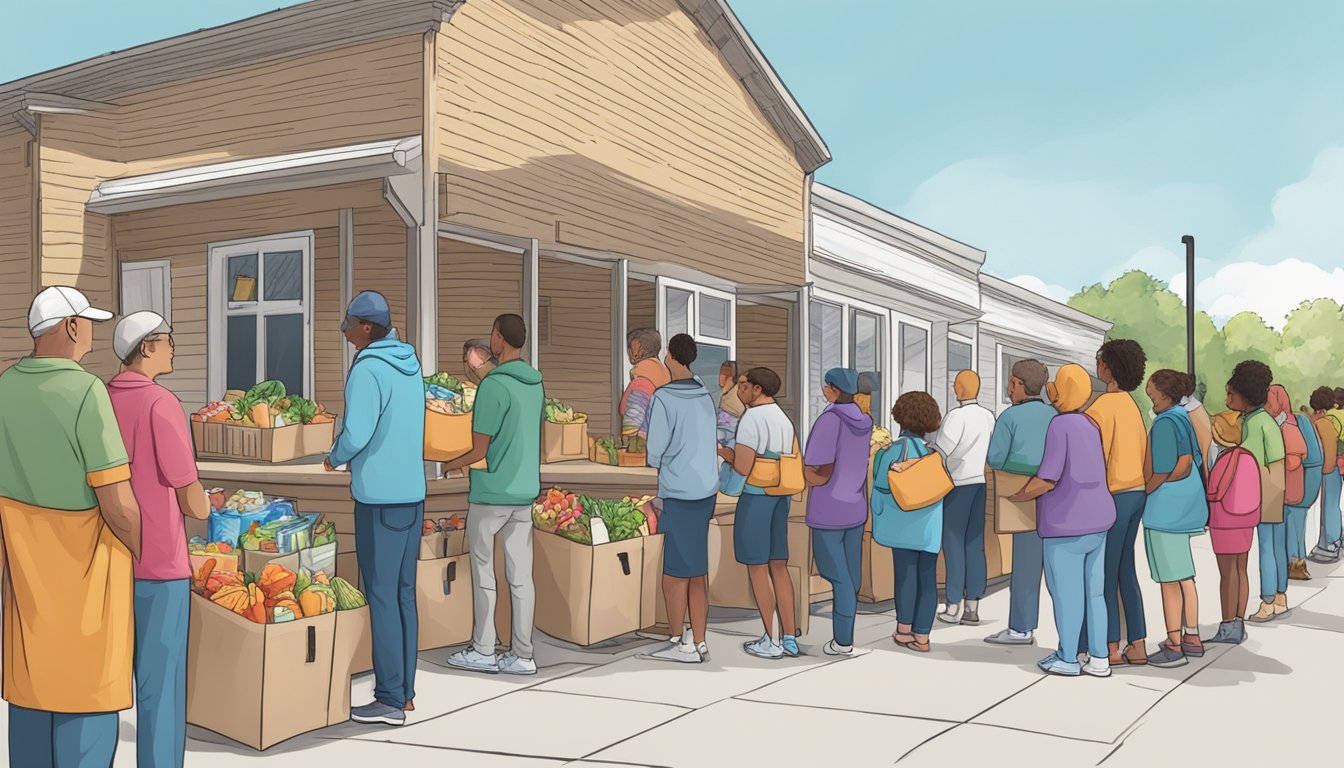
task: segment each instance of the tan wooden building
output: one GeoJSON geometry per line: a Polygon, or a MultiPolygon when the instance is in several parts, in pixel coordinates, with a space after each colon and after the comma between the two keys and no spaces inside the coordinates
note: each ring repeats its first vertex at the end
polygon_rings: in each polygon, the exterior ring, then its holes
{"type": "MultiPolygon", "coordinates": [[[[460,372],[462,342],[487,335],[494,315],[519,311],[533,328],[528,356],[545,374],[548,392],[591,414],[592,434],[606,434],[627,373],[623,334],[636,326],[691,333],[701,342],[706,367],[723,358],[772,366],[786,377],[785,402],[800,403],[810,180],[830,154],[813,128],[723,0],[318,0],[249,19],[106,55],[0,86],[0,367],[13,362],[31,346],[23,320],[32,294],[46,285],[70,284],[121,313],[149,307],[168,316],[175,329],[178,369],[166,382],[190,409],[262,379],[277,378],[340,412],[348,350],[338,330],[344,305],[360,289],[386,294],[400,334],[418,347],[426,371],[460,372]]],[[[106,324],[85,366],[104,377],[116,373],[106,324]]]]}

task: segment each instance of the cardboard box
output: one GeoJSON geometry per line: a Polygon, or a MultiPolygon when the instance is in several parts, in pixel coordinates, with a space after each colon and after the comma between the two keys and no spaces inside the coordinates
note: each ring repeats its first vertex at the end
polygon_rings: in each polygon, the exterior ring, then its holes
{"type": "Polygon", "coordinates": [[[219,422],[204,422],[192,420],[191,425],[197,458],[268,463],[286,462],[298,458],[326,454],[334,443],[335,424],[330,422],[322,424],[292,425],[276,428],[251,427],[219,422]]]}
{"type": "Polygon", "coordinates": [[[861,601],[872,603],[883,602],[894,599],[894,565],[891,549],[876,542],[870,533],[865,532],[863,536],[862,549],[861,581],[858,596],[861,601]]]}
{"type": "Polygon", "coordinates": [[[312,573],[325,572],[328,577],[335,577],[338,573],[337,546],[336,541],[319,546],[302,549],[298,553],[300,567],[308,569],[312,573]]]}
{"type": "Polygon", "coordinates": [[[228,555],[218,554],[189,554],[190,567],[193,575],[199,572],[206,561],[211,559],[215,560],[214,571],[237,571],[241,568],[239,555],[236,551],[228,555]]]}
{"type": "Polygon", "coordinates": [[[987,485],[987,501],[993,522],[992,530],[996,533],[1005,534],[1036,530],[1036,502],[1017,503],[1008,500],[1008,497],[1018,492],[1029,478],[994,470],[990,474],[987,485]]]}
{"type": "Polygon", "coordinates": [[[351,705],[351,677],[372,670],[372,646],[370,616],[368,605],[358,609],[336,612],[332,675],[328,709],[328,725],[346,722],[349,718],[351,705]]]}
{"type": "Polygon", "coordinates": [[[543,421],[541,451],[543,463],[551,463],[585,459],[589,457],[589,448],[587,423],[558,424],[543,421]]]}
{"type": "Polygon", "coordinates": [[[473,619],[472,585],[469,557],[466,552],[465,536],[448,538],[441,533],[430,537],[422,537],[422,557],[424,553],[424,539],[432,539],[431,548],[438,550],[439,557],[419,560],[417,564],[416,597],[418,620],[418,649],[427,650],[465,643],[471,639],[473,619]]]}
{"type": "Polygon", "coordinates": [[[445,462],[455,459],[469,452],[472,447],[471,414],[445,414],[425,409],[425,427],[423,456],[426,461],[445,462]]]}
{"type": "Polygon", "coordinates": [[[585,646],[638,631],[641,627],[641,601],[643,597],[643,537],[595,546],[580,544],[554,534],[534,530],[534,579],[536,595],[535,627],[558,639],[585,646]]]}
{"type": "MultiPolygon", "coordinates": [[[[735,514],[724,514],[711,519],[709,545],[709,602],[711,606],[751,609],[755,609],[756,605],[746,567],[736,561],[733,540],[735,514]]],[[[810,562],[812,557],[810,531],[802,519],[790,519],[788,525],[789,551],[789,569],[794,586],[796,618],[801,632],[806,633],[810,621],[809,617],[811,588],[810,562]]]]}
{"type": "Polygon", "coordinates": [[[337,614],[333,613],[280,624],[256,624],[193,593],[189,620],[187,721],[261,751],[292,737],[328,726],[337,614]]]}
{"type": "Polygon", "coordinates": [[[643,567],[640,628],[645,631],[666,630],[670,633],[666,610],[665,597],[662,589],[664,538],[661,533],[644,538],[643,567]]]}
{"type": "Polygon", "coordinates": [[[465,529],[446,532],[438,532],[421,537],[419,560],[430,560],[456,556],[467,552],[465,529]]]}
{"type": "Polygon", "coordinates": [[[271,553],[249,550],[240,550],[242,553],[241,570],[245,572],[254,573],[259,575],[267,563],[274,562],[297,573],[300,566],[300,553],[296,552],[285,554],[271,553]]]}

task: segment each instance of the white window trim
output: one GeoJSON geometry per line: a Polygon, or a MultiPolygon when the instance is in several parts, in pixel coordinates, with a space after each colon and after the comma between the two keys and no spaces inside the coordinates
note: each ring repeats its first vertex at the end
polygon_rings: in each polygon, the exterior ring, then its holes
{"type": "Polygon", "coordinates": [[[688,308],[688,320],[690,335],[697,343],[720,347],[727,346],[729,350],[729,360],[735,360],[737,352],[736,338],[737,324],[737,296],[732,293],[677,279],[659,276],[655,278],[656,302],[656,318],[657,328],[665,343],[670,339],[667,324],[667,289],[674,288],[689,292],[692,298],[688,308]],[[728,340],[701,335],[700,330],[700,296],[707,296],[723,300],[729,303],[728,322],[728,340]]]}
{"type": "MultiPolygon", "coordinates": [[[[896,368],[898,376],[903,375],[905,361],[900,336],[900,324],[905,324],[920,328],[926,332],[925,369],[925,387],[923,391],[928,392],[934,385],[931,378],[932,370],[932,356],[933,348],[932,323],[915,317],[892,310],[890,311],[892,332],[890,342],[893,358],[896,362],[896,368]]],[[[899,392],[901,381],[897,380],[894,392],[899,392]]]]}
{"type": "MultiPolygon", "coordinates": [[[[957,333],[949,331],[948,336],[948,343],[957,342],[970,346],[970,370],[979,372],[979,361],[977,356],[979,352],[978,346],[976,340],[967,336],[957,333]]],[[[951,408],[956,404],[949,387],[948,400],[948,407],[951,408]]],[[[949,361],[949,376],[952,376],[951,366],[949,361]]]]}
{"type": "MultiPolygon", "coordinates": [[[[899,359],[894,345],[895,327],[891,310],[875,304],[823,289],[814,288],[810,299],[840,307],[842,312],[842,366],[854,368],[851,346],[852,330],[852,311],[856,309],[877,317],[884,343],[879,344],[879,366],[883,372],[880,392],[873,395],[875,402],[872,409],[875,424],[886,427],[890,421],[889,408],[886,404],[894,400],[893,394],[900,382],[893,383],[891,373],[894,369],[899,377],[899,366],[893,367],[890,363],[899,359]]],[[[806,375],[810,375],[810,363],[806,375]]]]}
{"type": "MultiPolygon", "coordinates": [[[[258,318],[258,338],[264,338],[263,317],[274,314],[293,314],[296,309],[302,311],[304,334],[302,346],[304,357],[304,388],[306,398],[315,399],[314,383],[312,311],[314,295],[314,233],[310,230],[213,243],[207,245],[207,397],[209,401],[221,400],[226,390],[227,347],[225,343],[227,318],[232,315],[255,314],[258,318]],[[296,251],[302,251],[304,262],[304,291],[307,301],[265,302],[274,305],[262,311],[244,312],[246,305],[224,300],[227,276],[225,266],[230,256],[267,251],[296,251]]],[[[265,377],[264,344],[257,344],[257,376],[265,377]]],[[[262,297],[263,263],[258,259],[258,299],[262,297]]]]}
{"type": "MultiPolygon", "coordinates": [[[[171,261],[166,259],[157,260],[126,262],[121,262],[121,290],[124,291],[125,277],[129,272],[162,268],[164,271],[163,300],[164,318],[171,327],[172,320],[172,284],[171,261]]],[[[121,315],[125,316],[124,293],[118,297],[118,305],[121,315]]]]}

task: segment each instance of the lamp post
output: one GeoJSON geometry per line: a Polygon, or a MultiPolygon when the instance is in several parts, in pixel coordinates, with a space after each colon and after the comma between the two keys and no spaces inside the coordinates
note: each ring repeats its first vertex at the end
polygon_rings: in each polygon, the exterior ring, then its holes
{"type": "Polygon", "coordinates": [[[1195,268],[1194,236],[1184,235],[1181,240],[1185,247],[1186,261],[1186,291],[1185,295],[1187,332],[1187,372],[1193,378],[1195,374],[1195,310],[1194,306],[1195,282],[1194,274],[1195,268]]]}

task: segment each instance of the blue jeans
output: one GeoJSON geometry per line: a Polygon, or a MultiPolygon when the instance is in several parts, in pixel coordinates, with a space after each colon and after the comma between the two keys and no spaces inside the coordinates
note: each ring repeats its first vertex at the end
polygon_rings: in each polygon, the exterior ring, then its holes
{"type": "Polygon", "coordinates": [[[910,625],[914,634],[926,635],[931,632],[938,602],[937,595],[936,575],[937,553],[897,548],[893,548],[896,612],[899,623],[910,625]]]}
{"type": "Polygon", "coordinates": [[[1043,541],[1035,530],[1012,534],[1012,571],[1010,577],[1010,609],[1008,625],[1010,629],[1022,633],[1032,632],[1038,627],[1040,594],[1043,571],[1043,541]]]}
{"type": "Polygon", "coordinates": [[[413,697],[417,657],[418,627],[415,590],[416,569],[423,516],[423,504],[377,506],[355,502],[356,554],[370,611],[373,659],[376,682],[374,696],[378,702],[400,709],[413,697]]]}
{"type": "Polygon", "coordinates": [[[1323,476],[1321,496],[1320,531],[1318,546],[1325,547],[1339,541],[1341,537],[1341,510],[1340,506],[1342,481],[1340,472],[1338,468],[1323,476]]]}
{"type": "Polygon", "coordinates": [[[835,643],[842,646],[852,646],[857,605],[857,591],[860,585],[861,569],[863,524],[849,529],[839,530],[812,529],[813,549],[818,571],[832,585],[833,597],[833,635],[835,643]]]}
{"type": "Polygon", "coordinates": [[[183,768],[186,732],[186,678],[190,590],[190,580],[168,581],[135,580],[134,587],[135,650],[134,657],[137,733],[137,762],[140,768],[183,768]]]}
{"type": "Polygon", "coordinates": [[[987,572],[984,537],[986,509],[986,484],[980,483],[974,485],[956,486],[943,500],[943,549],[946,573],[945,596],[949,606],[959,602],[963,599],[978,600],[983,597],[986,588],[987,572]]]}
{"type": "Polygon", "coordinates": [[[16,767],[31,768],[108,768],[113,762],[117,745],[119,722],[117,713],[64,714],[27,709],[9,704],[9,764],[16,767]]]}
{"type": "MultiPolygon", "coordinates": [[[[1108,642],[1116,643],[1120,641],[1122,608],[1127,631],[1127,640],[1131,643],[1142,641],[1147,635],[1143,604],[1136,567],[1136,541],[1147,498],[1146,492],[1140,490],[1113,494],[1117,513],[1116,521],[1106,534],[1105,573],[1104,597],[1106,602],[1107,629],[1106,634],[1108,642]]],[[[1080,646],[1086,643],[1090,619],[1085,619],[1079,641],[1080,646]]]]}
{"type": "Polygon", "coordinates": [[[1107,658],[1106,601],[1104,596],[1105,580],[1105,558],[1108,536],[1105,532],[1080,536],[1043,539],[1043,550],[1045,581],[1053,602],[1056,627],[1060,640],[1059,655],[1062,660],[1073,664],[1079,653],[1081,635],[1086,632],[1085,642],[1089,656],[1107,658]]]}
{"type": "Polygon", "coordinates": [[[1305,538],[1305,525],[1309,508],[1300,506],[1285,506],[1286,540],[1288,562],[1305,559],[1306,555],[1305,538]]]}
{"type": "Polygon", "coordinates": [[[1286,539],[1287,527],[1286,523],[1261,523],[1257,527],[1260,579],[1260,593],[1264,602],[1272,603],[1277,594],[1286,592],[1288,580],[1287,544],[1286,539]]]}

